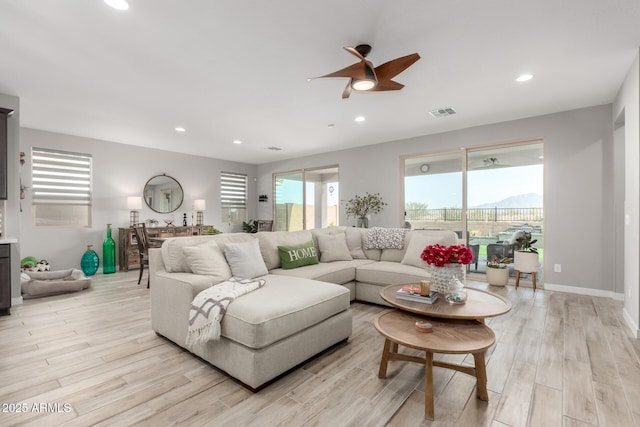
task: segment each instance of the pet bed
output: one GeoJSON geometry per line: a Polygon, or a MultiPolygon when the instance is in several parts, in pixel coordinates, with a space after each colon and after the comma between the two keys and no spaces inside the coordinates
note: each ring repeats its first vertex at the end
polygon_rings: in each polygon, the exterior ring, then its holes
{"type": "Polygon", "coordinates": [[[85,276],[81,270],[75,269],[66,270],[43,272],[23,272],[21,275],[21,287],[23,298],[32,298],[59,294],[79,291],[88,288],[92,280],[85,276]]]}

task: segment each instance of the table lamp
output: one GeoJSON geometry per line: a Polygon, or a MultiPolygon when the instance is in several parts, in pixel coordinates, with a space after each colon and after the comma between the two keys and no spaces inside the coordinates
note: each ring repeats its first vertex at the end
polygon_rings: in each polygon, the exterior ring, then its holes
{"type": "Polygon", "coordinates": [[[138,196],[129,196],[127,199],[127,208],[131,210],[130,215],[130,226],[132,227],[139,222],[139,214],[138,210],[142,208],[142,198],[138,196]]]}
{"type": "Polygon", "coordinates": [[[206,201],[202,199],[198,199],[194,200],[193,208],[196,212],[196,225],[203,225],[203,213],[206,209],[206,201]]]}

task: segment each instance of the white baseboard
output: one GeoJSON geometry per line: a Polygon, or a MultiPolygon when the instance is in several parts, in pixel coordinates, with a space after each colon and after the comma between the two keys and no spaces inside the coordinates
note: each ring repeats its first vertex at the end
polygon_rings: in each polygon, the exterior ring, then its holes
{"type": "Polygon", "coordinates": [[[624,307],[622,311],[623,317],[631,333],[635,338],[640,339],[640,330],[638,326],[633,320],[624,307]]]}
{"type": "Polygon", "coordinates": [[[12,306],[21,305],[23,304],[23,299],[21,295],[20,297],[16,298],[12,298],[11,302],[12,306]]]}
{"type": "Polygon", "coordinates": [[[552,284],[548,283],[544,283],[544,289],[546,290],[562,292],[585,295],[591,296],[611,298],[620,301],[624,301],[624,294],[611,291],[607,291],[598,289],[593,289],[580,287],[561,285],[552,284]]]}

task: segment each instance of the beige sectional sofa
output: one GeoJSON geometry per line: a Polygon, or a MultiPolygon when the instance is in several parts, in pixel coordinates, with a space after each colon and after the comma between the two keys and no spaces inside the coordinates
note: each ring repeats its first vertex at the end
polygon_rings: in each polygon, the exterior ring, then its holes
{"type": "Polygon", "coordinates": [[[222,321],[221,339],[187,349],[252,388],[256,389],[325,349],[350,337],[352,327],[350,301],[355,300],[384,304],[379,295],[381,289],[389,284],[414,283],[428,276],[419,255],[427,244],[457,244],[457,234],[448,231],[418,230],[403,232],[397,229],[367,229],[335,227],[331,228],[290,232],[233,233],[210,236],[183,237],[167,239],[161,249],[150,249],[150,266],[152,326],[157,333],[186,348],[189,308],[194,297],[201,291],[231,277],[234,262],[230,267],[224,255],[225,247],[245,242],[243,246],[255,245],[254,240],[258,240],[259,254],[254,257],[256,270],[267,281],[264,286],[237,299],[230,304],[222,321]],[[306,244],[318,254],[319,263],[289,269],[283,268],[278,247],[295,247],[306,244]],[[373,241],[378,244],[394,246],[398,248],[369,249],[373,241]]]}

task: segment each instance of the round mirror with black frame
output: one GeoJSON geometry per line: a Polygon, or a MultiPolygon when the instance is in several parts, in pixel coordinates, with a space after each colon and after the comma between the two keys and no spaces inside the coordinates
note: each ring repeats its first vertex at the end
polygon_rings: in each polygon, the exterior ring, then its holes
{"type": "Polygon", "coordinates": [[[172,177],[165,174],[157,175],[148,180],[143,191],[143,197],[148,207],[158,213],[170,213],[176,211],[182,204],[184,197],[184,193],[182,187],[178,181],[172,177]]]}

